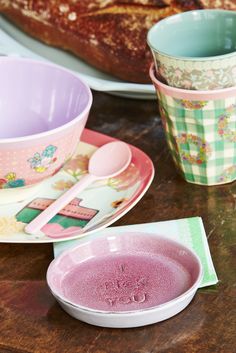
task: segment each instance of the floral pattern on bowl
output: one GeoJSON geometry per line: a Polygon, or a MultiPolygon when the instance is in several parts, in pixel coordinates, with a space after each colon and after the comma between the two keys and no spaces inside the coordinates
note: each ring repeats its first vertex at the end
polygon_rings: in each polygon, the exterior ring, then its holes
{"type": "Polygon", "coordinates": [[[25,186],[29,187],[33,187],[47,178],[53,176],[65,163],[67,159],[73,152],[78,144],[81,133],[81,126],[72,128],[67,130],[62,137],[55,138],[51,137],[44,140],[47,142],[41,145],[38,141],[35,142],[35,146],[27,146],[27,140],[19,143],[18,150],[16,151],[6,149],[0,150],[1,167],[0,170],[0,191],[3,189],[17,188],[18,190],[25,186]],[[52,143],[48,143],[48,139],[52,141],[52,143]]]}
{"type": "Polygon", "coordinates": [[[2,205],[0,205],[0,242],[25,243],[42,243],[59,241],[81,237],[108,226],[117,220],[126,213],[137,203],[147,190],[154,176],[154,170],[152,162],[146,154],[134,146],[130,145],[132,153],[132,161],[128,168],[118,176],[99,182],[95,183],[82,192],[47,223],[47,224],[38,234],[32,235],[24,233],[24,227],[28,223],[66,190],[82,177],[87,171],[89,159],[97,147],[109,142],[114,141],[114,138],[89,130],[85,129],[82,135],[80,143],[73,158],[67,161],[63,168],[51,178],[44,181],[43,186],[32,196],[25,201],[2,205]]]}
{"type": "Polygon", "coordinates": [[[52,145],[48,145],[42,152],[43,153],[36,152],[33,157],[28,159],[30,166],[34,171],[38,173],[42,173],[46,171],[49,168],[50,164],[55,163],[57,159],[54,155],[57,149],[57,147],[52,145]]]}
{"type": "Polygon", "coordinates": [[[13,188],[25,186],[25,180],[22,178],[18,178],[14,172],[10,172],[3,177],[5,178],[1,178],[0,181],[0,189],[11,188],[13,188]]]}

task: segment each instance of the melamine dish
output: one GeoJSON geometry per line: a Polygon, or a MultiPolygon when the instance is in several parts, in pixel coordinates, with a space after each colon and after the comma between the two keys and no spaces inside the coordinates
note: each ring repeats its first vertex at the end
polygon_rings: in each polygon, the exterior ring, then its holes
{"type": "Polygon", "coordinates": [[[147,40],[152,52],[157,72],[159,72],[168,85],[174,87],[195,90],[211,90],[229,87],[236,86],[236,12],[223,10],[195,10],[168,17],[158,22],[148,32],[147,40]]]}
{"type": "Polygon", "coordinates": [[[91,89],[77,75],[59,66],[45,62],[26,59],[1,57],[0,62],[0,75],[1,79],[0,92],[0,110],[1,118],[0,141],[0,158],[1,162],[0,175],[0,203],[25,199],[32,191],[31,187],[56,173],[71,156],[75,150],[87,120],[92,101],[91,89]]]}
{"type": "Polygon", "coordinates": [[[94,325],[109,327],[136,327],[155,323],[169,318],[183,310],[191,301],[199,285],[202,275],[202,266],[197,256],[190,250],[181,244],[155,234],[126,232],[118,235],[106,236],[88,241],[64,252],[51,262],[47,272],[47,283],[53,295],[66,312],[78,319],[94,325]]]}
{"type": "Polygon", "coordinates": [[[201,91],[191,90],[187,90],[171,87],[165,84],[158,79],[153,64],[150,69],[150,76],[156,89],[160,112],[168,144],[174,161],[179,171],[186,181],[193,183],[209,186],[230,183],[236,180],[236,164],[235,166],[236,154],[235,146],[236,140],[236,86],[219,90],[201,91]]]}

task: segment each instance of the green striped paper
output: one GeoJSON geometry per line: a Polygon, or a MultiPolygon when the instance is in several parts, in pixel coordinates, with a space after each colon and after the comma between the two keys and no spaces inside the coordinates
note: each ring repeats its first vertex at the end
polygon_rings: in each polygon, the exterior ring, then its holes
{"type": "Polygon", "coordinates": [[[199,287],[203,287],[215,284],[219,281],[215,271],[210,252],[207,239],[202,220],[200,217],[195,217],[191,218],[187,218],[183,219],[160,222],[114,227],[110,227],[79,239],[68,241],[54,243],[54,252],[55,258],[63,251],[71,247],[74,247],[82,242],[106,235],[121,234],[128,231],[133,232],[143,232],[152,233],[175,240],[192,249],[199,257],[203,267],[203,276],[202,281],[199,287]]]}

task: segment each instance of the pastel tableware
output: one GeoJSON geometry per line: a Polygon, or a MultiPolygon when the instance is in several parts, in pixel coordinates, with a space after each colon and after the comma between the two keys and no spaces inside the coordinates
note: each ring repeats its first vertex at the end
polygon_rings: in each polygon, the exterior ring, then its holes
{"type": "Polygon", "coordinates": [[[111,178],[123,172],[127,168],[130,163],[132,155],[129,146],[123,142],[119,141],[114,141],[100,147],[92,156],[89,161],[88,168],[88,174],[84,175],[80,180],[48,207],[24,228],[27,233],[36,233],[54,216],[71,201],[82,191],[89,185],[97,180],[106,179],[111,178]]]}
{"type": "Polygon", "coordinates": [[[171,87],[156,79],[154,65],[150,67],[150,76],[156,89],[161,116],[168,144],[177,168],[188,183],[189,182],[204,185],[218,185],[233,182],[236,178],[236,87],[212,91],[203,91],[185,90],[171,87]]]}
{"type": "Polygon", "coordinates": [[[88,83],[91,89],[98,91],[107,92],[111,94],[128,98],[152,100],[155,99],[155,91],[152,84],[139,84],[127,82],[118,79],[114,80],[114,77],[104,73],[90,66],[83,61],[67,52],[47,45],[39,41],[28,35],[18,28],[12,23],[7,20],[6,18],[0,17],[0,34],[1,52],[5,55],[18,55],[30,58],[44,60],[46,59],[68,68],[78,73],[83,80],[88,83]]]}
{"type": "Polygon", "coordinates": [[[147,40],[153,55],[156,69],[168,85],[174,87],[192,90],[212,90],[236,86],[236,12],[232,11],[218,10],[195,10],[168,17],[158,22],[148,32],[147,40]]]}
{"type": "Polygon", "coordinates": [[[1,79],[0,92],[0,112],[1,118],[0,141],[0,203],[13,202],[24,199],[30,196],[34,189],[32,186],[38,185],[42,181],[56,173],[73,154],[76,148],[85,125],[92,102],[92,95],[88,86],[75,74],[54,64],[26,59],[0,57],[0,75],[1,79]]]}
{"type": "Polygon", "coordinates": [[[47,283],[52,293],[64,310],[74,317],[90,324],[106,327],[137,327],[152,324],[169,318],[180,312],[189,304],[196,292],[202,277],[202,267],[198,258],[192,251],[181,244],[155,234],[136,232],[128,232],[118,235],[105,236],[81,243],[75,247],[65,251],[50,263],[47,273],[47,283]]]}
{"type": "Polygon", "coordinates": [[[125,171],[115,177],[93,183],[68,205],[63,209],[44,226],[39,233],[33,234],[27,234],[24,230],[25,226],[29,223],[49,205],[58,198],[75,183],[87,172],[89,159],[99,147],[110,142],[117,140],[109,136],[85,128],[81,136],[81,139],[73,156],[58,173],[43,182],[37,193],[26,200],[9,204],[0,205],[0,242],[9,243],[47,243],[58,242],[82,237],[107,227],[119,219],[136,205],[147,191],[154,177],[154,167],[152,161],[143,151],[132,145],[129,145],[132,155],[131,163],[125,171]]]}

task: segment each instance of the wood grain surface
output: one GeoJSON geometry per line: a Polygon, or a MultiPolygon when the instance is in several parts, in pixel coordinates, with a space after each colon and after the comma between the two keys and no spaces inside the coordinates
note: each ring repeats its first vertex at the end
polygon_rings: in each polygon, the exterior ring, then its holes
{"type": "Polygon", "coordinates": [[[94,327],[73,319],[61,309],[48,290],[45,279],[46,270],[53,257],[52,244],[0,244],[0,353],[149,353],[234,353],[236,345],[236,299],[235,262],[236,226],[236,183],[215,187],[198,186],[186,183],[177,173],[166,144],[156,101],[144,101],[130,100],[94,92],[94,101],[87,127],[106,134],[119,138],[140,148],[152,158],[156,171],[156,175],[150,188],[141,201],[127,214],[114,225],[122,225],[158,221],[196,216],[202,216],[208,238],[214,264],[220,281],[218,285],[198,290],[196,297],[184,311],[169,320],[149,326],[132,329],[109,329],[94,327]]]}

